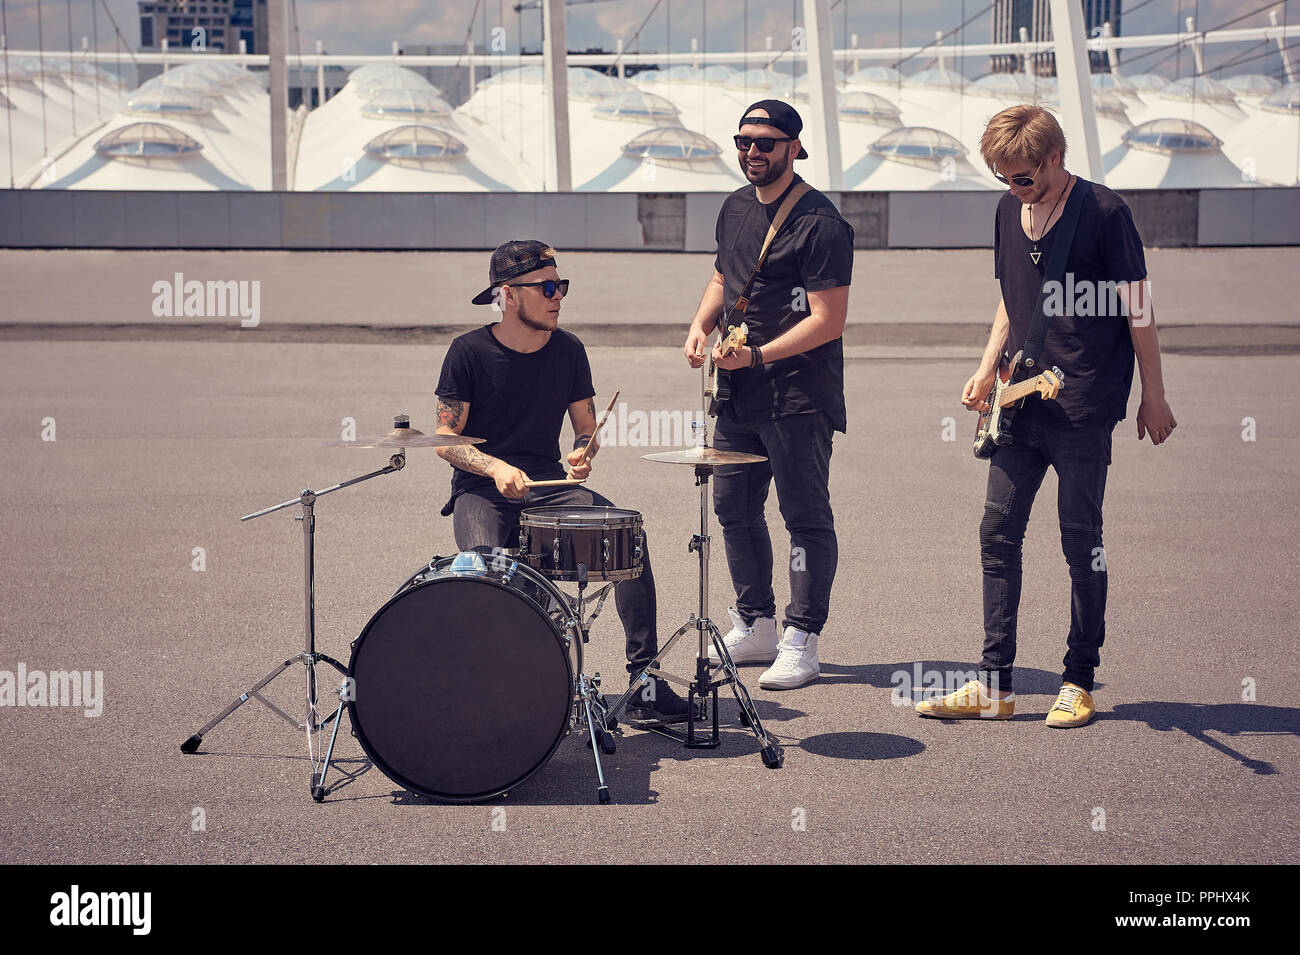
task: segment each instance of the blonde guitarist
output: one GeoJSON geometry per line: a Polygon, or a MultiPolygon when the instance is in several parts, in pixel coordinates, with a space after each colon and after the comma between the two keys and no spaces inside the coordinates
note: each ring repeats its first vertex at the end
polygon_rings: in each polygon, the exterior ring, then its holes
{"type": "Polygon", "coordinates": [[[1000,355],[1021,352],[1010,385],[1050,370],[1064,380],[1051,401],[1029,397],[991,453],[984,510],[979,532],[983,578],[984,649],[978,678],[940,698],[916,704],[921,717],[1011,719],[1015,710],[1013,675],[1022,574],[1022,545],[1035,496],[1049,467],[1056,472],[1060,538],[1070,577],[1069,629],[1060,690],[1045,720],[1049,728],[1086,726],[1097,712],[1092,694],[1104,638],[1108,577],[1102,534],[1102,510],[1115,425],[1126,416],[1135,358],[1141,373],[1141,401],[1136,412],[1136,434],[1161,445],[1177,426],[1165,397],[1142,243],[1126,203],[1110,189],[1072,175],[1064,168],[1065,138],[1053,114],[1037,106],[1020,104],[993,116],[981,139],[981,154],[997,178],[1009,186],[996,211],[993,261],[1003,295],[981,365],[965,385],[961,399],[966,408],[987,413],[1006,396],[996,383],[1000,355]],[[1060,293],[1065,287],[1087,292],[1067,304],[1060,293]]]}

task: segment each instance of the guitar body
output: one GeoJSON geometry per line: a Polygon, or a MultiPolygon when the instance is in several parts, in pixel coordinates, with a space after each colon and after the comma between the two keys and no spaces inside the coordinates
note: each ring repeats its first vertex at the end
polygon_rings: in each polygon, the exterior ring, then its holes
{"type": "Polygon", "coordinates": [[[973,448],[974,456],[983,459],[990,458],[998,448],[1012,443],[1011,429],[1016,412],[1029,395],[1036,394],[1045,399],[1055,399],[1063,384],[1064,377],[1058,366],[1024,382],[1016,380],[1022,373],[1023,352],[1018,352],[1011,360],[1003,353],[993,387],[988,397],[989,410],[980,412],[973,448]]]}
{"type": "MultiPolygon", "coordinates": [[[[707,412],[711,417],[717,417],[725,404],[731,398],[730,372],[719,367],[710,358],[710,367],[705,395],[709,400],[707,412]]],[[[738,326],[732,327],[721,341],[721,351],[724,356],[735,353],[746,344],[748,332],[747,325],[743,322],[738,326]]]]}
{"type": "Polygon", "coordinates": [[[1013,369],[1018,369],[1023,354],[1018,352],[1014,358],[1009,360],[1005,353],[1001,356],[992,391],[988,397],[989,410],[980,412],[973,449],[976,457],[983,459],[991,457],[997,447],[1012,443],[1010,429],[1017,407],[1004,408],[997,402],[1011,380],[1013,369]]]}

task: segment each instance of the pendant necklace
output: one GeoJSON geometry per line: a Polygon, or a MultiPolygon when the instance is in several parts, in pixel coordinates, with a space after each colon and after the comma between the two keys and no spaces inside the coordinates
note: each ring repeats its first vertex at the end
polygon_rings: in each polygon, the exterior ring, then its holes
{"type": "MultiPolygon", "coordinates": [[[[1035,239],[1033,235],[1034,228],[1033,215],[1033,205],[1032,202],[1029,206],[1030,232],[1030,238],[1033,243],[1033,249],[1028,253],[1034,265],[1038,265],[1042,254],[1039,250],[1039,241],[1043,237],[1043,232],[1035,239]]],[[[1069,189],[1073,176],[1067,180],[1067,185],[1058,196],[1050,211],[1045,223],[1044,234],[1047,225],[1064,195],[1069,189]]]]}

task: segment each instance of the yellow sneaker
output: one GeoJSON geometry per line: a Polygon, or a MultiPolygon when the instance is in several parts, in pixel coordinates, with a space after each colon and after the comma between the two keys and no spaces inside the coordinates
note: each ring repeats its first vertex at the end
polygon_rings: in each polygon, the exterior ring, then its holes
{"type": "Polygon", "coordinates": [[[1096,712],[1094,703],[1089,692],[1074,684],[1065,682],[1060,690],[1057,698],[1046,719],[1047,726],[1054,728],[1067,728],[1085,725],[1092,720],[1096,712]]]}
{"type": "Polygon", "coordinates": [[[1005,720],[1012,718],[1014,711],[1014,693],[999,699],[989,697],[980,681],[973,679],[957,690],[938,699],[918,701],[914,706],[918,716],[951,719],[968,719],[972,718],[1005,720]]]}

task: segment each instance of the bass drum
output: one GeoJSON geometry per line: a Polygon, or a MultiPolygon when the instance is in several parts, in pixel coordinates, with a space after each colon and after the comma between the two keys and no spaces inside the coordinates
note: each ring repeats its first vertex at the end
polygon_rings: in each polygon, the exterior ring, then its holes
{"type": "Polygon", "coordinates": [[[564,628],[572,615],[566,597],[541,575],[512,558],[473,551],[434,560],[411,577],[373,617],[351,646],[349,711],[354,732],[367,755],[389,779],[410,791],[449,803],[486,800],[517,787],[545,765],[568,731],[574,698],[574,677],[582,662],[571,659],[571,644],[580,654],[581,640],[569,641],[564,628]]]}

